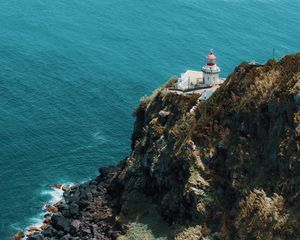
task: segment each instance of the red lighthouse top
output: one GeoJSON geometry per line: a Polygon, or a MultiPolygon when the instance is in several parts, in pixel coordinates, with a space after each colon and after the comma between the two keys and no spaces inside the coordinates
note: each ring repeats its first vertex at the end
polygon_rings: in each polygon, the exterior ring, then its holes
{"type": "Polygon", "coordinates": [[[208,55],[207,55],[206,59],[206,63],[208,66],[212,66],[216,64],[216,59],[217,59],[215,55],[213,54],[212,49],[208,55]]]}

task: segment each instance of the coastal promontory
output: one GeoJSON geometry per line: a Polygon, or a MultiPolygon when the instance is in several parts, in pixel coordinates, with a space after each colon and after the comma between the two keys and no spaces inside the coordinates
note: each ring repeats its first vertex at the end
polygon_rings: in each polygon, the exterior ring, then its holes
{"type": "Polygon", "coordinates": [[[54,213],[46,214],[44,224],[40,231],[33,231],[27,239],[79,239],[153,239],[202,240],[281,239],[297,240],[300,236],[299,224],[300,220],[300,107],[299,103],[300,83],[300,54],[286,56],[279,61],[271,60],[264,65],[241,63],[207,101],[198,101],[200,94],[179,94],[171,90],[176,82],[175,78],[155,91],[151,96],[142,98],[138,107],[134,110],[135,122],[132,135],[131,152],[116,166],[101,168],[97,178],[80,185],[73,186],[66,190],[62,200],[56,204],[54,213]]]}

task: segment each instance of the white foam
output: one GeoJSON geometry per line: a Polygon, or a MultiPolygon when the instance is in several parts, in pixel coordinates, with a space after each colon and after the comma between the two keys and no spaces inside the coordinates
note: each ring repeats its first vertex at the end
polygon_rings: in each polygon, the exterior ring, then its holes
{"type": "Polygon", "coordinates": [[[106,142],[107,142],[107,140],[102,131],[100,131],[93,134],[94,139],[95,139],[103,143],[106,142]]]}
{"type": "MultiPolygon", "coordinates": [[[[53,205],[61,200],[62,200],[64,191],[62,189],[54,188],[54,187],[48,190],[43,190],[41,193],[42,196],[48,196],[50,197],[49,201],[46,202],[43,207],[47,204],[53,205]]],[[[30,218],[29,222],[30,222],[29,226],[27,226],[25,231],[28,231],[29,227],[36,227],[38,228],[42,226],[44,219],[45,212],[40,212],[37,216],[30,218]]],[[[70,187],[74,184],[70,183],[67,183],[62,185],[70,187]]]]}
{"type": "Polygon", "coordinates": [[[53,189],[41,191],[43,192],[41,193],[44,197],[46,195],[50,196],[50,200],[49,200],[48,204],[54,204],[58,202],[62,199],[63,195],[63,190],[61,189],[53,188],[53,189]]]}
{"type": "MultiPolygon", "coordinates": [[[[30,219],[30,225],[26,227],[25,232],[25,234],[27,234],[30,227],[40,228],[43,224],[44,218],[44,214],[42,211],[38,216],[31,218],[30,219]]],[[[26,237],[25,237],[25,240],[29,239],[26,237]]]]}
{"type": "Polygon", "coordinates": [[[30,226],[27,227],[27,229],[30,227],[41,227],[42,223],[43,225],[44,213],[40,213],[39,215],[30,219],[30,224],[31,222],[30,226]]]}

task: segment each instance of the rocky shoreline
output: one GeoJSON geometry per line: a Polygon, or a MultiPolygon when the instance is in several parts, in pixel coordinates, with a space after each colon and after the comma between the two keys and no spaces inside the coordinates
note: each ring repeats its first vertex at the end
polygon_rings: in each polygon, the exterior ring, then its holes
{"type": "Polygon", "coordinates": [[[116,219],[116,215],[119,210],[119,205],[116,197],[113,198],[110,189],[113,183],[113,180],[117,173],[117,167],[107,167],[99,169],[100,175],[94,180],[78,185],[70,187],[69,189],[65,188],[62,200],[52,206],[46,205],[45,209],[47,210],[43,224],[40,228],[31,226],[26,234],[18,233],[14,237],[18,239],[39,240],[43,239],[47,240],[54,239],[74,240],[95,239],[117,239],[119,235],[122,235],[126,229],[126,226],[119,223],[116,219]]]}

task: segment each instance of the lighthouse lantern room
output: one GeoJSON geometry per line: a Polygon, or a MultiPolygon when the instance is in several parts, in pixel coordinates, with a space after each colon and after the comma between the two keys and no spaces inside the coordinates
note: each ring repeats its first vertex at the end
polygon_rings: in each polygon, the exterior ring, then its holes
{"type": "Polygon", "coordinates": [[[206,57],[206,65],[203,66],[202,70],[203,74],[204,84],[211,85],[220,84],[219,73],[220,73],[220,69],[217,65],[217,59],[216,57],[211,50],[209,54],[206,57]]]}

